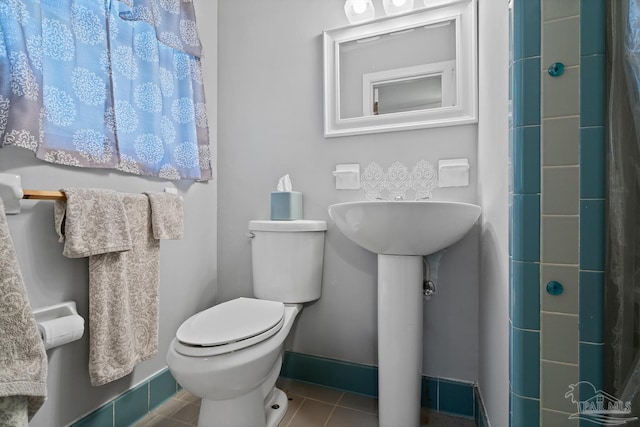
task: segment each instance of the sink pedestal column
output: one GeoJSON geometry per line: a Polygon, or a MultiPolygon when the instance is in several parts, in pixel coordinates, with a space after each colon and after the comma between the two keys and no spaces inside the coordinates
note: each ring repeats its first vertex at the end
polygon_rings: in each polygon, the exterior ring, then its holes
{"type": "Polygon", "coordinates": [[[423,256],[400,256],[378,254],[378,369],[379,421],[380,427],[409,426],[420,426],[423,328],[423,300],[422,296],[423,274],[423,256]]]}

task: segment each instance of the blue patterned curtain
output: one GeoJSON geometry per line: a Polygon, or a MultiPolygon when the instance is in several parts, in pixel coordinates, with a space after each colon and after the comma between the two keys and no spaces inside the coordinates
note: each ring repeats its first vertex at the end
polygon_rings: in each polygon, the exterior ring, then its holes
{"type": "Polygon", "coordinates": [[[187,0],[0,0],[0,147],[14,145],[33,150],[38,158],[49,162],[81,167],[112,168],[130,173],[176,180],[182,179],[211,180],[208,127],[200,61],[201,48],[196,29],[193,4],[187,0]]]}

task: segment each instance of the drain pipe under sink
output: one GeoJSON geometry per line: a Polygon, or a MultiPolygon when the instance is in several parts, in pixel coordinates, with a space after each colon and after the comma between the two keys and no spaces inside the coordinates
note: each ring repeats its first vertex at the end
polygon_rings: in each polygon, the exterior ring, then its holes
{"type": "Polygon", "coordinates": [[[423,296],[425,300],[429,300],[437,291],[436,285],[438,278],[439,267],[442,255],[448,250],[446,248],[442,250],[430,255],[423,257],[423,296]]]}

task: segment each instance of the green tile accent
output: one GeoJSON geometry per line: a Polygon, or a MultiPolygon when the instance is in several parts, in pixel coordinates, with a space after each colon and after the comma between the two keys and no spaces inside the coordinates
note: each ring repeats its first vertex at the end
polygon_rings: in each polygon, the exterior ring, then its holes
{"type": "MultiPolygon", "coordinates": [[[[341,390],[366,395],[372,397],[377,397],[377,367],[358,364],[315,356],[291,352],[286,352],[281,372],[281,376],[341,390]]],[[[421,401],[423,407],[427,407],[432,409],[466,417],[474,417],[474,385],[470,383],[447,380],[423,376],[421,387],[422,392],[421,401]]]]}
{"type": "Polygon", "coordinates": [[[579,324],[580,332],[580,341],[600,344],[604,342],[603,326],[604,320],[604,272],[581,271],[580,274],[580,316],[579,324]]]}
{"type": "Polygon", "coordinates": [[[581,56],[585,56],[605,53],[606,29],[606,0],[580,0],[580,27],[589,31],[581,31],[580,48],[581,56]]]}
{"type": "Polygon", "coordinates": [[[427,377],[423,376],[422,380],[421,389],[421,406],[429,408],[437,411],[438,405],[438,379],[436,378],[427,377]]]}
{"type": "Polygon", "coordinates": [[[513,325],[518,328],[536,330],[540,330],[540,268],[538,263],[526,263],[514,261],[512,264],[512,278],[513,282],[512,287],[513,290],[512,295],[513,299],[511,304],[513,325]]]}
{"type": "Polygon", "coordinates": [[[475,422],[477,427],[489,427],[489,423],[487,414],[485,406],[478,388],[476,387],[474,390],[475,401],[474,412],[474,416],[475,422]]]}
{"type": "Polygon", "coordinates": [[[540,57],[517,60],[513,63],[514,86],[513,99],[513,123],[515,127],[540,125],[540,115],[541,95],[540,88],[541,84],[540,57]]]}
{"type": "Polygon", "coordinates": [[[527,126],[514,129],[513,154],[513,171],[514,175],[513,190],[514,194],[536,194],[540,193],[541,183],[541,160],[540,137],[540,126],[527,126]]]}
{"type": "Polygon", "coordinates": [[[458,382],[454,382],[442,379],[438,381],[439,406],[438,408],[439,412],[444,412],[469,417],[474,417],[474,391],[473,384],[469,384],[458,382]]]}
{"type": "Polygon", "coordinates": [[[541,7],[540,0],[514,0],[514,31],[513,35],[514,41],[514,59],[521,59],[529,57],[540,56],[541,48],[541,39],[540,35],[541,27],[541,7]]]}
{"type": "Polygon", "coordinates": [[[136,422],[148,414],[149,408],[148,400],[149,394],[149,383],[146,382],[128,391],[119,397],[114,402],[115,426],[127,426],[136,422]]]}
{"type": "MultiPolygon", "coordinates": [[[[605,200],[581,200],[580,205],[580,266],[581,270],[587,270],[604,271],[605,251],[605,200]]],[[[600,298],[604,298],[601,294],[600,298]]]]}
{"type": "Polygon", "coordinates": [[[86,416],[80,420],[72,424],[71,427],[107,427],[114,426],[113,409],[113,402],[108,403],[99,409],[86,416]]]}
{"type": "Polygon", "coordinates": [[[540,406],[540,402],[535,399],[524,398],[513,393],[511,393],[511,426],[524,427],[539,427],[540,417],[539,419],[540,406]]]}
{"type": "Polygon", "coordinates": [[[540,195],[513,195],[512,202],[513,216],[511,220],[512,231],[511,233],[513,257],[513,261],[532,262],[538,262],[540,258],[540,195]]]}
{"type": "Polygon", "coordinates": [[[378,380],[377,367],[362,365],[321,357],[290,352],[286,352],[281,372],[282,376],[312,383],[340,389],[373,397],[377,397],[377,384],[378,380]]]}
{"type": "Polygon", "coordinates": [[[580,75],[580,127],[605,126],[605,99],[606,95],[605,80],[606,74],[605,59],[605,55],[596,55],[581,58],[580,75]]]}
{"type": "Polygon", "coordinates": [[[132,389],[128,390],[98,410],[90,414],[70,426],[73,427],[102,427],[128,425],[147,415],[149,411],[153,409],[179,391],[177,384],[167,367],[165,369],[143,383],[132,389]]]}
{"type": "Polygon", "coordinates": [[[580,197],[583,199],[601,199],[605,198],[606,169],[606,153],[605,128],[601,126],[580,129],[580,197]]]}
{"type": "Polygon", "coordinates": [[[152,410],[171,397],[176,394],[176,382],[168,369],[166,369],[149,380],[149,409],[152,410]]]}
{"type": "Polygon", "coordinates": [[[511,371],[511,381],[513,392],[524,397],[535,398],[539,398],[540,388],[540,332],[523,330],[513,327],[512,330],[512,345],[511,356],[512,360],[511,371]]]}
{"type": "Polygon", "coordinates": [[[581,342],[580,345],[580,380],[589,382],[597,389],[602,389],[604,386],[604,345],[581,342]]]}

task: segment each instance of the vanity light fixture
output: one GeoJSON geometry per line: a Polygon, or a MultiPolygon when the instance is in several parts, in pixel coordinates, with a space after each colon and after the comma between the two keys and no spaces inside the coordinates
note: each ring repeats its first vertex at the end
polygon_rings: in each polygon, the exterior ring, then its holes
{"type": "Polygon", "coordinates": [[[383,0],[383,5],[386,15],[395,15],[404,13],[409,12],[413,9],[414,0],[383,0]]]}
{"type": "MultiPolygon", "coordinates": [[[[371,20],[375,18],[375,10],[373,4],[371,0],[346,0],[344,7],[345,13],[348,19],[351,24],[358,23],[371,20]]],[[[397,1],[402,1],[400,0],[394,0],[397,1]]]]}

